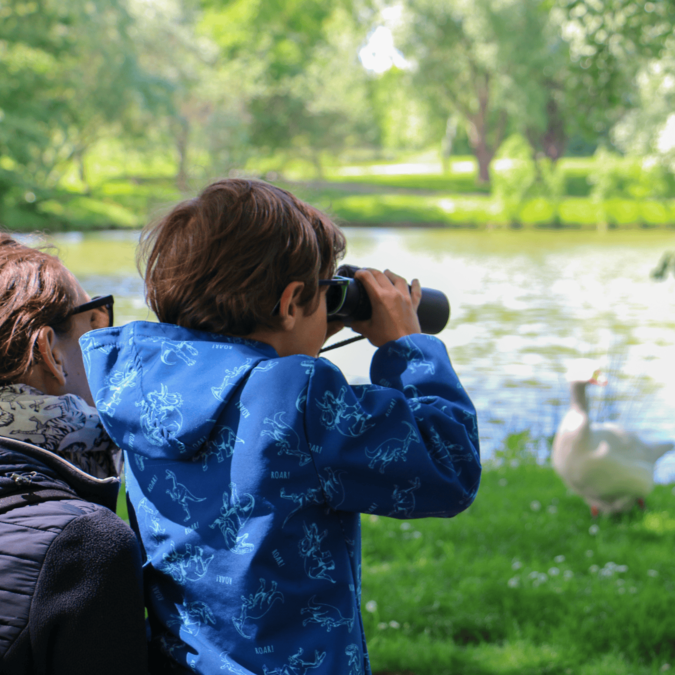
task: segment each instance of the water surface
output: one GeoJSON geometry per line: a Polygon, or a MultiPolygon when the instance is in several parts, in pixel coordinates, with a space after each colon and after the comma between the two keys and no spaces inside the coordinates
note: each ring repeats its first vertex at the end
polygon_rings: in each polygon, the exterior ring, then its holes
{"type": "MultiPolygon", "coordinates": [[[[568,390],[563,376],[569,359],[579,357],[598,358],[604,365],[611,385],[593,400],[593,416],[600,421],[612,419],[650,439],[675,440],[675,278],[657,283],[649,275],[665,251],[675,249],[675,234],[665,231],[580,232],[540,231],[482,231],[354,228],[346,230],[349,244],[346,261],[357,265],[390,268],[408,278],[419,277],[422,285],[443,290],[451,301],[452,319],[440,336],[446,345],[456,369],[478,408],[483,456],[491,456],[507,434],[529,429],[535,445],[542,451],[568,406],[568,390]]],[[[63,259],[91,295],[114,293],[117,325],[136,319],[152,319],[143,301],[143,287],[133,260],[138,233],[97,233],[54,237],[63,259]]],[[[367,381],[369,364],[374,348],[366,343],[358,343],[327,354],[353,383],[367,381]]],[[[657,479],[675,478],[675,456],[658,465],[657,479]]]]}

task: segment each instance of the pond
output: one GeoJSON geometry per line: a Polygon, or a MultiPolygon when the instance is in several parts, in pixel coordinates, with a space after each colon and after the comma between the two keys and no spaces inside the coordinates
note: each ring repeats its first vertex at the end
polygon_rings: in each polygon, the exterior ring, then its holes
{"type": "MultiPolygon", "coordinates": [[[[409,278],[418,277],[424,286],[443,290],[451,300],[452,318],[440,337],[447,346],[455,368],[478,408],[483,457],[490,457],[508,435],[528,430],[532,448],[543,453],[568,405],[568,388],[564,378],[567,360],[578,357],[596,358],[603,363],[611,384],[604,389],[593,387],[593,417],[599,421],[615,420],[649,440],[675,440],[675,278],[655,282],[649,275],[666,250],[675,250],[675,232],[641,230],[600,233],[561,231],[489,231],[349,228],[347,262],[358,265],[389,268],[409,278]]],[[[62,258],[91,295],[115,294],[116,324],[150,317],[143,299],[143,286],[133,261],[138,233],[113,232],[89,234],[71,234],[53,237],[62,258]]],[[[363,341],[328,353],[352,383],[366,381],[373,347],[363,341]]],[[[675,456],[666,457],[657,466],[657,481],[675,480],[675,456]]]]}

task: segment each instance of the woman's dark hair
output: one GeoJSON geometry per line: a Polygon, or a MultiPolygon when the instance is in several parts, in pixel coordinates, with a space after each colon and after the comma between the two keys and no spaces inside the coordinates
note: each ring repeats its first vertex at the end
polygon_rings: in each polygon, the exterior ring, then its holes
{"type": "Polygon", "coordinates": [[[5,233],[0,233],[0,385],[18,383],[39,356],[34,349],[40,329],[49,325],[60,334],[69,332],[71,322],[67,318],[74,305],[73,292],[67,281],[63,266],[57,257],[40,250],[24,246],[5,233]]]}
{"type": "Polygon", "coordinates": [[[260,181],[229,179],[212,183],[197,197],[178,204],[165,218],[143,229],[139,251],[139,268],[145,265],[146,300],[161,322],[172,323],[186,328],[241,336],[250,334],[259,327],[274,328],[276,319],[271,314],[286,286],[293,281],[303,282],[305,286],[298,301],[313,311],[318,307],[318,279],[332,276],[345,248],[345,236],[326,215],[284,190],[260,181]]]}

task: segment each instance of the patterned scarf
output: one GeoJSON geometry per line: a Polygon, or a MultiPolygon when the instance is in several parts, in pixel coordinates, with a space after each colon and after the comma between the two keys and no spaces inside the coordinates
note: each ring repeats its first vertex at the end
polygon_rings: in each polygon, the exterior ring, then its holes
{"type": "Polygon", "coordinates": [[[26,384],[0,385],[0,435],[37,445],[58,455],[94,477],[101,478],[119,475],[123,455],[104,430],[96,410],[79,397],[71,394],[60,396],[46,395],[26,384]]]}

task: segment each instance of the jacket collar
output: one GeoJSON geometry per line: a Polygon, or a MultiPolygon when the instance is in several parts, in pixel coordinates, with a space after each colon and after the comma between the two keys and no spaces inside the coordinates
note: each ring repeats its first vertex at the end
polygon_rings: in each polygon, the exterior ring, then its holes
{"type": "Polygon", "coordinates": [[[50,473],[65,482],[68,487],[84,500],[101,505],[115,512],[120,483],[119,478],[113,477],[98,479],[86,473],[66,460],[49,451],[32,444],[5,437],[0,437],[0,450],[4,450],[24,456],[46,467],[50,473]]]}

